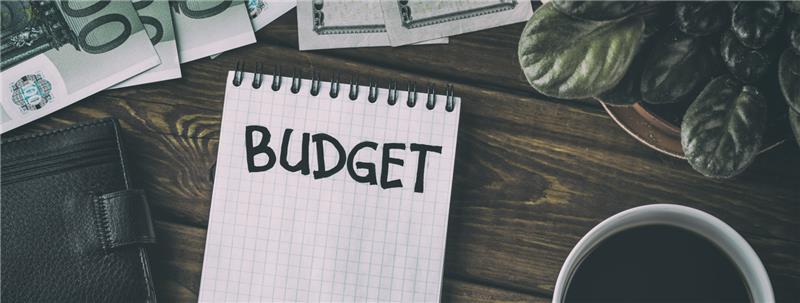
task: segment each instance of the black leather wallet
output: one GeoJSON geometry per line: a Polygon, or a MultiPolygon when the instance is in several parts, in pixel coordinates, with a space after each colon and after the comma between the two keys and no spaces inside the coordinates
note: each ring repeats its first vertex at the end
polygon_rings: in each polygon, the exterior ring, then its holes
{"type": "Polygon", "coordinates": [[[0,249],[2,302],[152,302],[156,300],[148,259],[146,245],[156,242],[148,206],[142,191],[133,189],[117,122],[112,119],[104,119],[34,135],[3,139],[0,147],[2,156],[0,168],[1,186],[0,201],[2,245],[0,249]]]}

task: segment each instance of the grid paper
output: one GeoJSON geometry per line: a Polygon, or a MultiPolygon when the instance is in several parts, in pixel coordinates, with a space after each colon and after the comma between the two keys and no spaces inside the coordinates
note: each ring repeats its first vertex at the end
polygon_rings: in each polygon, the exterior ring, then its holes
{"type": "MultiPolygon", "coordinates": [[[[241,87],[232,86],[234,71],[228,75],[212,201],[199,296],[200,301],[219,302],[285,302],[289,301],[340,302],[432,302],[440,300],[445,243],[461,100],[456,98],[454,111],[448,112],[444,109],[445,96],[437,96],[437,106],[432,110],[425,108],[426,92],[418,93],[416,106],[410,109],[406,104],[407,91],[398,91],[398,102],[393,107],[387,103],[387,90],[380,88],[377,103],[367,102],[368,87],[360,86],[357,100],[349,100],[349,84],[341,84],[338,98],[329,98],[330,83],[322,82],[318,97],[310,94],[310,80],[302,80],[299,94],[290,93],[291,78],[284,77],[281,90],[271,90],[272,76],[265,75],[262,88],[252,89],[253,74],[245,72],[241,87]],[[287,153],[290,165],[301,160],[302,133],[326,133],[337,139],[349,155],[352,148],[362,140],[379,143],[377,150],[366,148],[357,153],[356,162],[374,163],[379,185],[355,182],[348,173],[347,166],[331,177],[314,180],[313,172],[317,167],[316,145],[310,141],[308,158],[312,175],[286,171],[280,164],[282,138],[287,127],[293,129],[287,153]],[[271,135],[269,143],[277,158],[273,168],[262,172],[248,172],[244,130],[247,125],[259,125],[268,128],[271,135]],[[402,179],[402,188],[381,189],[380,184],[382,148],[385,143],[404,143],[406,150],[392,150],[391,157],[403,159],[404,165],[389,165],[389,180],[402,179]],[[414,192],[419,153],[408,150],[411,143],[442,146],[441,153],[427,152],[423,194],[414,192]]],[[[326,145],[324,163],[329,169],[340,157],[330,145],[326,145]]],[[[255,156],[257,165],[266,163],[267,155],[255,156]]],[[[363,176],[366,170],[356,169],[363,176]]]]}

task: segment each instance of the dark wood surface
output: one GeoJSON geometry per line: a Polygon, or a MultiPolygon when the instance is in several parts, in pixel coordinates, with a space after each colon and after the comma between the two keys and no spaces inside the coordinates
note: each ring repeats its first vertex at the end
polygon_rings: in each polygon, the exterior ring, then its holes
{"type": "Polygon", "coordinates": [[[287,76],[294,67],[308,75],[311,70],[322,71],[324,80],[334,71],[342,72],[342,80],[358,73],[362,80],[374,75],[385,88],[387,79],[414,81],[420,85],[453,83],[463,102],[446,252],[443,298],[448,301],[548,301],[561,265],[574,244],[593,226],[614,213],[636,206],[654,203],[676,203],[702,209],[728,222],[750,242],[766,265],[779,301],[800,302],[800,150],[791,142],[762,155],[746,173],[732,180],[710,180],[693,171],[685,161],[670,158],[643,146],[614,124],[598,105],[590,101],[551,100],[532,91],[518,66],[516,47],[523,23],[452,37],[448,45],[353,49],[299,52],[297,48],[296,15],[292,12],[257,33],[258,43],[222,54],[215,60],[204,59],[182,65],[183,79],[100,93],[56,113],[5,135],[11,136],[107,116],[117,117],[124,129],[135,180],[148,192],[159,242],[151,251],[151,260],[158,294],[163,301],[193,301],[197,299],[212,186],[209,173],[216,156],[226,75],[238,59],[244,61],[252,72],[255,62],[282,65],[287,76]]]}

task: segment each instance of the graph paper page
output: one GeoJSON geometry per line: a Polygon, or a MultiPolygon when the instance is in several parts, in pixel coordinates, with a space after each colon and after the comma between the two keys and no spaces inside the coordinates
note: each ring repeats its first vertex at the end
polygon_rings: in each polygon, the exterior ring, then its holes
{"type": "Polygon", "coordinates": [[[341,84],[338,99],[329,97],[330,84],[323,82],[317,97],[310,94],[311,81],[303,80],[298,94],[290,92],[291,78],[284,77],[279,91],[271,90],[272,76],[264,75],[264,85],[258,89],[252,88],[253,74],[245,73],[241,87],[232,86],[233,72],[229,72],[226,91],[211,208],[199,297],[200,301],[218,301],[435,302],[440,298],[446,235],[461,100],[456,97],[452,113],[445,110],[445,96],[438,96],[434,109],[425,108],[427,93],[417,93],[417,104],[413,108],[406,105],[407,92],[398,90],[398,104],[388,105],[386,89],[380,89],[375,104],[368,101],[368,87],[360,86],[357,100],[349,100],[349,84],[341,84]],[[290,166],[304,162],[304,133],[308,133],[307,172],[300,164],[294,172],[284,168],[282,161],[290,166]],[[344,155],[344,167],[325,177],[325,170],[334,171],[344,155]],[[285,152],[282,148],[287,129],[291,129],[285,152]],[[345,155],[341,154],[331,138],[339,143],[345,155]],[[264,142],[274,155],[263,151],[264,142]]]}

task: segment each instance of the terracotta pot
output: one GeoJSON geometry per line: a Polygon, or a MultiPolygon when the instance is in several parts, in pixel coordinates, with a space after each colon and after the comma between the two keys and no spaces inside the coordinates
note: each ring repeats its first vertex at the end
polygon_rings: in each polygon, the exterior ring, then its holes
{"type": "MultiPolygon", "coordinates": [[[[615,106],[605,103],[598,99],[597,101],[601,104],[612,119],[624,130],[633,137],[645,145],[664,154],[681,159],[685,159],[681,144],[680,133],[680,127],[661,118],[655,113],[650,111],[637,103],[631,106],[615,106]]],[[[777,137],[768,136],[765,140],[762,153],[776,147],[785,141],[785,137],[781,136],[777,137]]]]}

